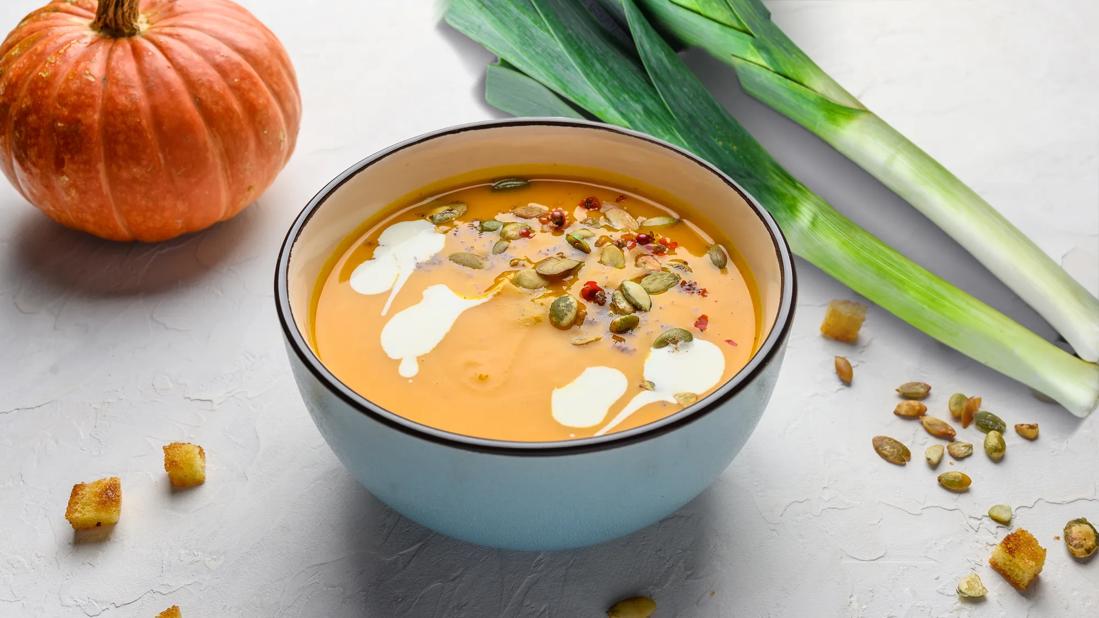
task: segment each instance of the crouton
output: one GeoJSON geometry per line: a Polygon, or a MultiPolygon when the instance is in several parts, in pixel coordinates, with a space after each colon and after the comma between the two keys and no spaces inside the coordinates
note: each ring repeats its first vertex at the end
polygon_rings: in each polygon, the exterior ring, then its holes
{"type": "Polygon", "coordinates": [[[1032,534],[1024,529],[1019,529],[1006,536],[994,550],[989,560],[989,564],[1007,581],[1021,592],[1026,590],[1033,580],[1037,578],[1043,567],[1046,555],[1046,551],[1032,534]]]}
{"type": "Polygon", "coordinates": [[[179,606],[174,605],[167,609],[162,612],[158,614],[157,618],[183,618],[179,606]]]}
{"type": "Polygon", "coordinates": [[[117,523],[120,517],[122,493],[120,479],[116,477],[109,477],[89,483],[79,483],[73,486],[67,507],[65,516],[75,530],[93,529],[105,525],[112,525],[117,523]]]}
{"type": "Polygon", "coordinates": [[[188,443],[182,443],[174,442],[163,447],[164,455],[164,467],[169,477],[172,486],[178,488],[187,488],[203,484],[205,480],[205,456],[204,449],[200,446],[188,443]]]}
{"type": "Polygon", "coordinates": [[[855,343],[866,315],[867,307],[859,302],[843,300],[833,300],[828,305],[820,330],[823,336],[839,341],[849,343],[855,343]]]}

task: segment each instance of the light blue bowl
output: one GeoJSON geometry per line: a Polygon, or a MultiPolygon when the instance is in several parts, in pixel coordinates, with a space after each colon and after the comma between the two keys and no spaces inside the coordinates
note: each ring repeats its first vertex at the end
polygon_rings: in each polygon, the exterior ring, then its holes
{"type": "MultiPolygon", "coordinates": [[[[478,544],[519,550],[555,550],[595,544],[636,531],[669,515],[699,494],[726,468],[751,434],[768,402],[781,363],[795,300],[795,278],[791,254],[773,218],[733,181],[696,156],[652,137],[606,125],[562,119],[518,119],[480,123],[441,130],[398,144],[361,161],[331,182],[308,204],[290,228],[279,257],[276,276],[276,301],[294,375],[305,403],[322,435],[347,469],[376,497],[408,518],[441,533],[478,544]],[[642,427],[595,438],[539,443],[504,442],[458,435],[417,424],[370,402],[368,393],[354,393],[320,363],[306,341],[312,294],[327,259],[338,243],[373,214],[431,184],[483,171],[486,179],[516,165],[566,174],[582,168],[600,170],[651,194],[654,186],[701,210],[710,224],[726,233],[756,279],[764,329],[751,362],[714,393],[678,413],[642,427]]],[[[447,405],[445,393],[439,393],[439,406],[447,405]]]]}

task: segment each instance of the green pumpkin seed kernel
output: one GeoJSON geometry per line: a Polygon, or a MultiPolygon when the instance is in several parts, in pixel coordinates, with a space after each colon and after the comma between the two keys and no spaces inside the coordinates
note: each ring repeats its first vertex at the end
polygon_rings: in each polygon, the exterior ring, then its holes
{"type": "Polygon", "coordinates": [[[636,314],[620,315],[612,319],[609,325],[609,329],[612,333],[619,334],[623,334],[631,331],[638,326],[640,319],[636,314]]]}
{"type": "Polygon", "coordinates": [[[650,296],[641,285],[635,282],[627,280],[620,284],[619,289],[627,301],[636,309],[640,311],[649,311],[653,305],[650,296]]]}
{"type": "Polygon", "coordinates": [[[426,218],[432,223],[436,225],[441,225],[452,221],[464,214],[468,209],[467,204],[460,202],[455,202],[436,207],[427,212],[426,218]]]}
{"type": "Polygon", "coordinates": [[[625,266],[625,256],[622,250],[614,244],[605,244],[600,251],[599,262],[606,266],[622,270],[625,266]]]}
{"type": "Polygon", "coordinates": [[[483,269],[487,266],[485,258],[476,254],[467,252],[457,252],[449,256],[449,260],[459,265],[472,269],[483,269]]]}
{"type": "Polygon", "coordinates": [[[679,344],[689,342],[693,340],[693,336],[688,330],[680,328],[671,328],[664,331],[653,340],[652,347],[657,349],[665,347],[669,345],[678,346],[679,344]]]}
{"type": "Polygon", "coordinates": [[[727,254],[724,248],[719,244],[713,244],[707,251],[707,255],[713,265],[719,269],[723,269],[726,268],[728,260],[727,254]]]}
{"type": "Polygon", "coordinates": [[[524,188],[529,185],[529,181],[521,178],[503,178],[492,183],[491,188],[492,191],[509,191],[524,188]]]}
{"type": "Polygon", "coordinates": [[[549,319],[551,324],[555,327],[562,330],[570,328],[575,324],[579,315],[580,306],[577,300],[571,296],[565,295],[554,300],[549,309],[549,319]]]}
{"type": "Polygon", "coordinates": [[[976,413],[975,418],[975,424],[980,431],[987,433],[994,430],[1003,433],[1006,431],[1006,423],[999,417],[991,412],[982,410],[976,413]]]}
{"type": "Polygon", "coordinates": [[[641,287],[651,295],[655,295],[663,293],[677,285],[681,279],[680,275],[666,271],[657,271],[649,274],[642,278],[640,282],[641,287]]]}

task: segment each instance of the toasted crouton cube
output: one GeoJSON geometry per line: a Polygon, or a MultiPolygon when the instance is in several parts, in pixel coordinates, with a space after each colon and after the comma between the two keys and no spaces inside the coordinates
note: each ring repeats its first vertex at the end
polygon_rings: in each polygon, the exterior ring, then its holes
{"type": "Polygon", "coordinates": [[[828,306],[820,330],[823,336],[842,342],[853,343],[857,341],[858,335],[865,318],[867,309],[865,305],[857,302],[845,300],[832,300],[828,306]]]}
{"type": "Polygon", "coordinates": [[[164,467],[169,477],[172,486],[178,488],[192,487],[203,484],[205,480],[205,453],[202,447],[194,444],[174,442],[163,447],[164,455],[164,467]]]}
{"type": "Polygon", "coordinates": [[[167,609],[162,612],[158,614],[157,618],[183,618],[179,606],[174,605],[167,609]]]}
{"type": "Polygon", "coordinates": [[[1003,539],[995,549],[988,563],[1006,580],[1019,591],[1025,591],[1042,570],[1046,554],[1045,548],[1041,547],[1037,540],[1031,533],[1024,529],[1018,529],[1003,539]]]}
{"type": "Polygon", "coordinates": [[[117,523],[120,517],[122,492],[120,479],[116,477],[109,477],[89,483],[79,483],[73,486],[67,507],[65,516],[75,530],[93,529],[105,525],[112,525],[117,523]]]}

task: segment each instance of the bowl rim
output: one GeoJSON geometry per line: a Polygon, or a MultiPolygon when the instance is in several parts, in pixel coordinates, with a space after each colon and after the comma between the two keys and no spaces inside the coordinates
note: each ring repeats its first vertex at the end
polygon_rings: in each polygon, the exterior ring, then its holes
{"type": "Polygon", "coordinates": [[[369,418],[408,435],[454,448],[498,455],[555,456],[595,451],[627,446],[663,435],[698,420],[734,396],[779,357],[790,332],[797,293],[796,274],[791,250],[775,219],[739,184],[713,165],[683,148],[641,132],[593,121],[550,117],[525,117],[480,121],[452,126],[425,133],[394,144],[359,161],[340,173],[310,200],[292,223],[279,250],[274,280],[276,310],[281,328],[291,350],[301,362],[328,391],[369,418]],[[376,404],[346,385],[321,363],[298,328],[290,306],[288,270],[293,248],[309,220],[342,185],[367,168],[393,154],[428,141],[460,133],[505,128],[520,128],[526,126],[550,126],[564,128],[607,131],[663,148],[689,160],[716,177],[743,198],[769,232],[779,265],[781,284],[779,309],[773,327],[757,351],[739,372],[707,396],[675,413],[645,425],[600,436],[545,442],[525,442],[476,437],[447,431],[412,421],[376,404]]]}

